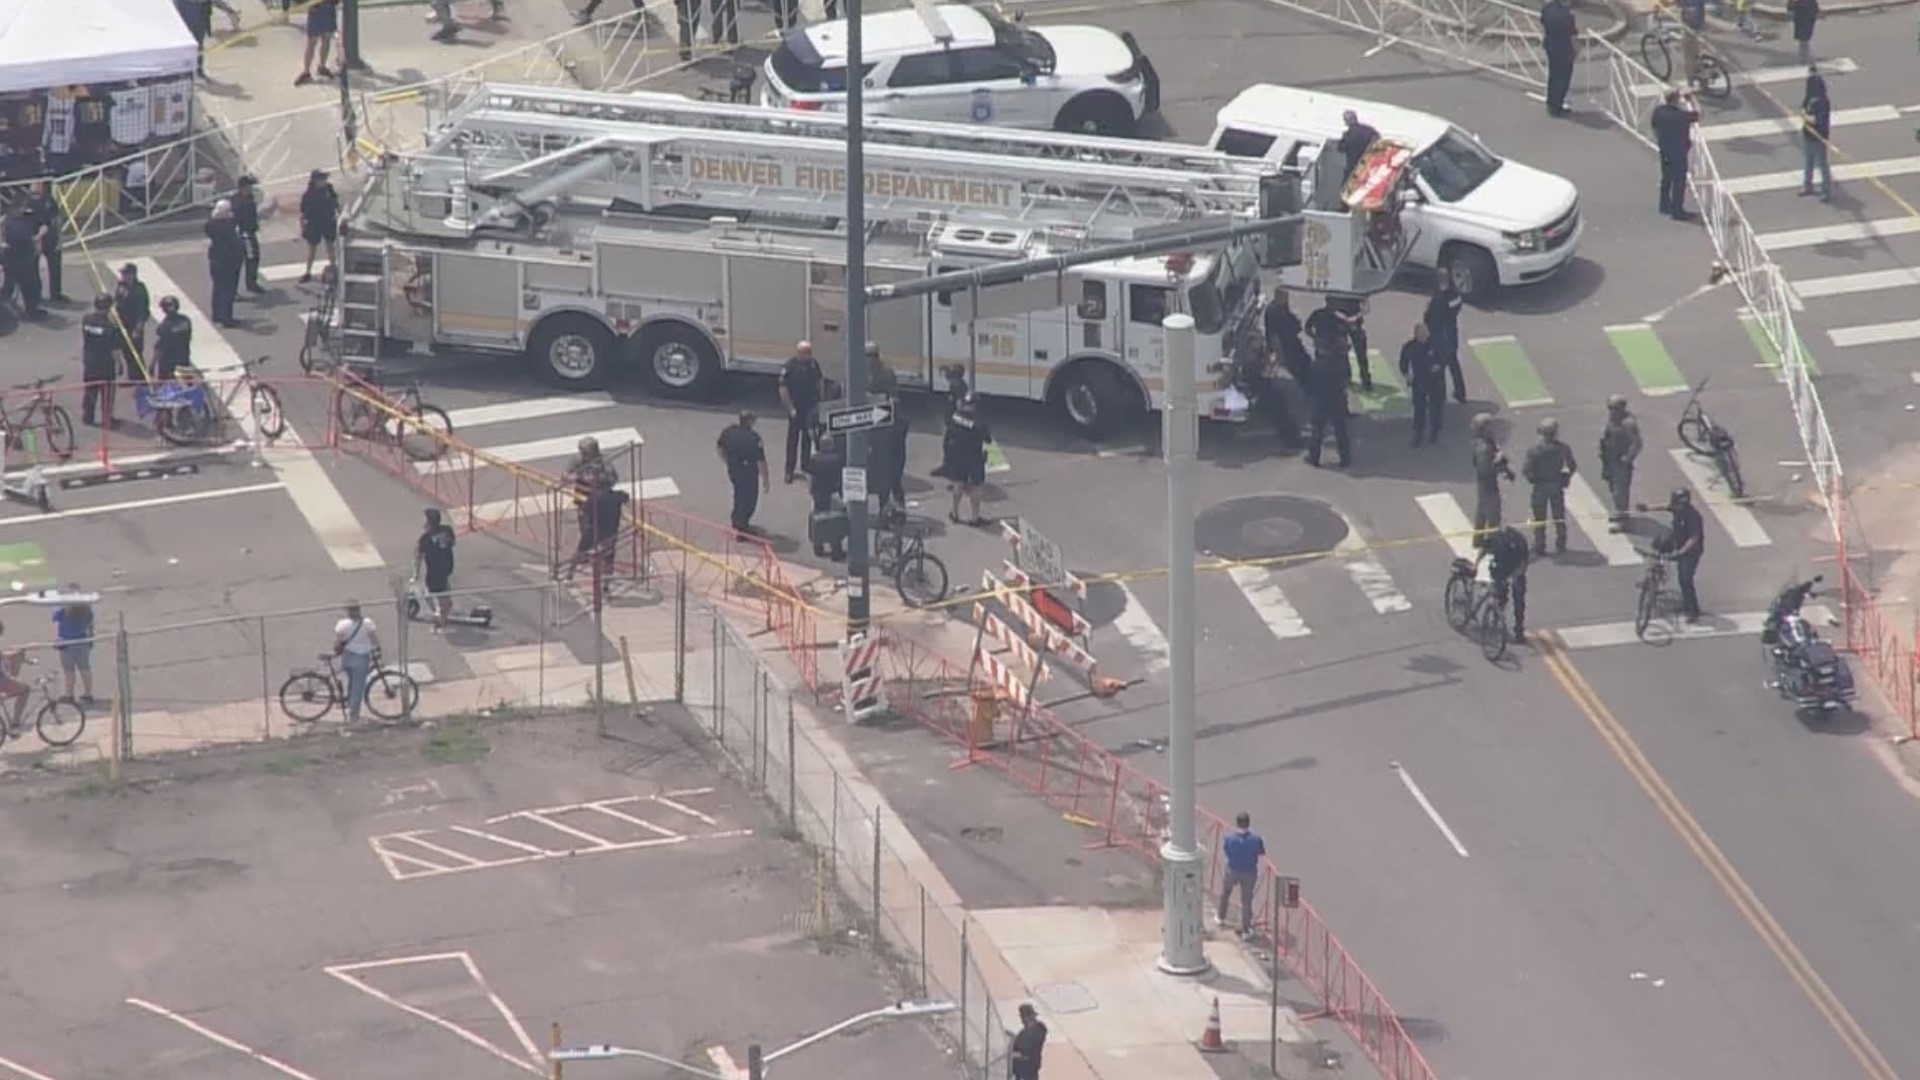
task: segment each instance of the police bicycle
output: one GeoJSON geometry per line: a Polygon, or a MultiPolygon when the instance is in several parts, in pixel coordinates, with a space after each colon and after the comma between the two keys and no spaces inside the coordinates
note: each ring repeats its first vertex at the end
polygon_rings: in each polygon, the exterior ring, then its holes
{"type": "Polygon", "coordinates": [[[1697,58],[1693,71],[1688,73],[1686,81],[1695,91],[1708,98],[1719,100],[1729,97],[1732,89],[1731,76],[1724,63],[1708,48],[1704,38],[1682,26],[1665,23],[1657,9],[1648,15],[1648,24],[1640,42],[1640,56],[1647,70],[1660,82],[1666,83],[1673,75],[1673,49],[1677,47],[1685,54],[1689,33],[1698,37],[1697,58]]]}
{"type": "Polygon", "coordinates": [[[1450,572],[1443,596],[1443,605],[1449,625],[1458,633],[1473,633],[1485,658],[1490,662],[1497,662],[1505,656],[1510,640],[1505,612],[1506,598],[1492,583],[1479,580],[1477,563],[1464,557],[1455,557],[1450,564],[1450,572]]]}
{"type": "Polygon", "coordinates": [[[1701,402],[1700,395],[1709,380],[1704,377],[1692,390],[1676,429],[1679,440],[1695,454],[1711,459],[1733,498],[1742,500],[1746,495],[1735,440],[1730,431],[1712,419],[1701,402]]]}
{"type": "Polygon", "coordinates": [[[909,607],[922,608],[937,604],[946,597],[949,586],[948,570],[940,559],[926,550],[925,533],[918,529],[910,529],[904,511],[885,516],[877,525],[873,553],[876,564],[882,573],[891,576],[904,603],[909,607]]]}

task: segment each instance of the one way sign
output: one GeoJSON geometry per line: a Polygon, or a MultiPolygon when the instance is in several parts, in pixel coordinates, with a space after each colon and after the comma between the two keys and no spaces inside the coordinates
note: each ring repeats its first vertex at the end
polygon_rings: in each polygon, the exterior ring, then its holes
{"type": "Polygon", "coordinates": [[[831,434],[844,434],[881,428],[892,424],[896,405],[890,398],[859,406],[848,406],[828,410],[826,417],[827,428],[831,434]]]}

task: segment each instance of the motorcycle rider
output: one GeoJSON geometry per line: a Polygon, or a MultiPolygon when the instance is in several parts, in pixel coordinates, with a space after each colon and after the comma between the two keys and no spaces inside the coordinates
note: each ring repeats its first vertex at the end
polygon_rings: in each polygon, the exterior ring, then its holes
{"type": "Polygon", "coordinates": [[[1778,642],[1787,617],[1800,611],[1806,599],[1813,595],[1815,586],[1824,579],[1817,574],[1811,580],[1787,585],[1771,602],[1761,634],[1761,643],[1772,646],[1778,642]]]}
{"type": "Polygon", "coordinates": [[[1607,485],[1613,504],[1614,512],[1610,517],[1610,532],[1624,532],[1631,503],[1630,498],[1634,465],[1643,445],[1637,420],[1628,409],[1628,400],[1624,395],[1614,394],[1607,399],[1608,417],[1599,444],[1602,480],[1607,485]]]}
{"type": "Polygon", "coordinates": [[[1530,485],[1530,510],[1533,523],[1533,553],[1537,556],[1546,556],[1547,527],[1550,520],[1554,528],[1556,554],[1564,554],[1567,548],[1568,531],[1565,492],[1577,466],[1570,448],[1558,438],[1558,422],[1550,417],[1540,420],[1536,428],[1539,440],[1526,454],[1522,470],[1530,485]]]}
{"type": "Polygon", "coordinates": [[[1489,570],[1495,603],[1505,603],[1511,597],[1512,609],[1512,642],[1525,644],[1525,631],[1529,550],[1526,538],[1517,527],[1507,525],[1499,528],[1488,537],[1475,561],[1476,570],[1482,561],[1491,559],[1489,570]]]}

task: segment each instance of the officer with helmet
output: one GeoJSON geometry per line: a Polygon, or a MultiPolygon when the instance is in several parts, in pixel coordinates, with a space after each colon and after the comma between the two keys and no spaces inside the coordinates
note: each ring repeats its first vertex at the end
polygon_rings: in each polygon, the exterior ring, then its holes
{"type": "Polygon", "coordinates": [[[1624,531],[1631,502],[1631,486],[1635,461],[1642,450],[1642,438],[1637,420],[1629,410],[1627,397],[1615,393],[1607,399],[1607,421],[1598,445],[1602,479],[1608,487],[1614,511],[1610,520],[1612,532],[1624,531]]]}
{"type": "Polygon", "coordinates": [[[1659,547],[1675,560],[1676,578],[1680,592],[1682,614],[1688,623],[1695,623],[1702,617],[1695,587],[1695,575],[1704,550],[1704,524],[1701,514],[1693,504],[1690,491],[1682,486],[1672,490],[1666,509],[1671,515],[1671,528],[1659,547]]]}
{"type": "Polygon", "coordinates": [[[1558,438],[1558,421],[1551,417],[1540,420],[1536,428],[1539,440],[1526,454],[1522,470],[1530,486],[1530,510],[1533,526],[1533,555],[1543,556],[1547,553],[1546,539],[1549,520],[1554,528],[1556,554],[1565,553],[1567,546],[1568,531],[1565,494],[1566,488],[1577,468],[1571,449],[1558,438]]]}

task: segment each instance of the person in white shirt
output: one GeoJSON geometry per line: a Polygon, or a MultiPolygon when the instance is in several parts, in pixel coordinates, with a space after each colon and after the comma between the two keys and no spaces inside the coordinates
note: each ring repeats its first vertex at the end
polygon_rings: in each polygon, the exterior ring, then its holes
{"type": "Polygon", "coordinates": [[[358,600],[350,600],[345,607],[345,616],[336,623],[333,650],[347,679],[347,701],[346,710],[349,724],[358,722],[361,708],[367,693],[370,677],[380,647],[374,621],[364,615],[358,600]]]}

